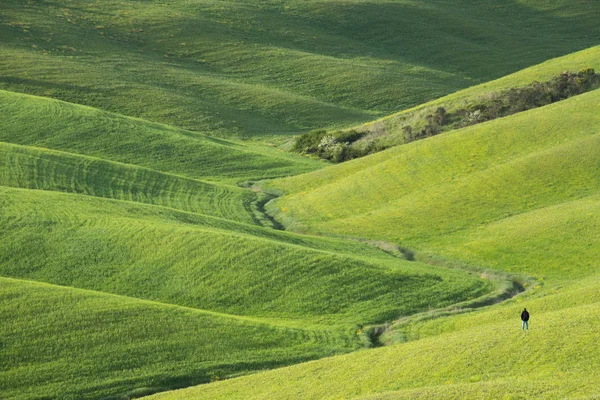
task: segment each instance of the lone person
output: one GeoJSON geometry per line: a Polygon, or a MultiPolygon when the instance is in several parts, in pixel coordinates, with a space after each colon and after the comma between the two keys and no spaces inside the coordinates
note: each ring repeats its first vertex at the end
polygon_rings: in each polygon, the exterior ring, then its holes
{"type": "Polygon", "coordinates": [[[527,311],[525,307],[523,311],[521,314],[522,325],[522,329],[523,331],[526,327],[528,331],[528,321],[530,316],[528,311],[527,311]]]}

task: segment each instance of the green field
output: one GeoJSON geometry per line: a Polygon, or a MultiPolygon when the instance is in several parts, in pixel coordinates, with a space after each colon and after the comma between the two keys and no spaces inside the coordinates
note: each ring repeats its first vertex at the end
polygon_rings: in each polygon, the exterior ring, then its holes
{"type": "Polygon", "coordinates": [[[105,112],[96,109],[45,98],[0,91],[0,112],[3,118],[0,124],[0,141],[75,153],[125,163],[192,178],[225,181],[232,183],[248,180],[290,175],[320,168],[324,164],[304,158],[290,156],[284,152],[266,147],[249,146],[167,126],[105,112]]]}
{"type": "Polygon", "coordinates": [[[110,396],[121,398],[127,395],[141,395],[171,388],[218,380],[230,375],[295,363],[338,351],[346,352],[354,345],[337,332],[284,328],[231,316],[217,314],[194,309],[83,290],[13,279],[1,278],[2,350],[2,398],[38,398],[91,399],[110,396]]]}
{"type": "Polygon", "coordinates": [[[223,382],[151,397],[153,399],[350,399],[387,399],[438,398],[458,399],[501,398],[594,398],[600,379],[597,367],[598,352],[597,335],[597,322],[600,315],[598,292],[599,286],[598,282],[582,294],[577,290],[527,301],[526,305],[537,314],[529,332],[521,332],[519,316],[523,303],[514,303],[470,316],[452,318],[447,323],[465,323],[463,329],[440,334],[407,343],[335,357],[223,382]],[[574,306],[566,305],[575,299],[581,304],[581,295],[588,295],[586,303],[574,306]]]}
{"type": "Polygon", "coordinates": [[[600,357],[597,335],[599,311],[600,207],[600,91],[595,91],[563,102],[392,149],[370,156],[301,176],[274,181],[270,184],[291,193],[268,206],[290,229],[382,240],[413,249],[417,260],[451,259],[464,264],[523,274],[536,278],[525,294],[476,312],[449,312],[442,318],[420,317],[396,322],[381,338],[390,347],[322,360],[248,377],[154,397],[158,399],[340,398],[373,399],[430,398],[593,398],[600,383],[596,360],[600,357]],[[522,332],[518,315],[524,306],[532,311],[531,331],[522,332]]]}
{"type": "Polygon", "coordinates": [[[581,208],[579,202],[588,199],[593,202],[600,189],[600,135],[600,91],[596,90],[552,105],[395,148],[367,158],[338,165],[306,175],[273,182],[274,186],[297,191],[269,207],[284,220],[295,220],[300,229],[385,240],[425,252],[448,256],[468,263],[544,276],[562,274],[552,268],[564,258],[578,257],[580,252],[568,247],[569,233],[574,235],[573,241],[589,249],[583,258],[591,260],[597,249],[593,246],[595,221],[592,217],[582,221],[583,227],[555,217],[541,227],[547,244],[541,252],[538,243],[530,248],[536,260],[520,261],[511,254],[519,254],[529,240],[535,240],[533,220],[540,218],[533,213],[547,216],[555,212],[560,215],[572,207],[581,208]],[[488,255],[484,255],[484,242],[504,242],[520,233],[512,224],[525,230],[522,236],[510,246],[513,250],[499,257],[493,244],[488,255]],[[482,246],[474,245],[474,252],[482,252],[478,257],[463,246],[478,237],[482,246]],[[552,235],[565,242],[565,248],[551,245],[552,235]],[[343,201],[344,207],[336,207],[343,201]]]}
{"type": "Polygon", "coordinates": [[[438,107],[443,107],[447,113],[453,113],[460,109],[467,109],[475,104],[484,103],[493,95],[509,89],[522,87],[537,82],[544,82],[550,80],[565,71],[577,72],[590,67],[600,71],[600,46],[596,46],[575,53],[556,58],[489,82],[482,83],[417,106],[353,128],[358,131],[368,133],[356,145],[373,142],[382,148],[386,148],[405,143],[406,139],[402,128],[407,125],[411,126],[418,125],[427,119],[426,116],[435,112],[438,107]]]}
{"type": "Polygon", "coordinates": [[[5,0],[0,7],[1,67],[0,89],[47,96],[189,129],[229,137],[264,137],[287,136],[315,128],[353,125],[408,108],[475,84],[485,82],[552,58],[599,44],[600,32],[597,22],[600,8],[595,0],[566,1],[531,0],[499,2],[493,0],[427,1],[348,0],[306,1],[216,1],[212,0],[158,1],[111,0],[107,1],[59,0],[32,2],[5,0]]]}
{"type": "Polygon", "coordinates": [[[0,268],[4,313],[1,334],[12,339],[3,347],[8,361],[0,372],[3,398],[128,398],[352,351],[372,344],[362,327],[425,311],[496,295],[506,286],[502,279],[482,279],[476,274],[407,261],[398,253],[390,254],[369,245],[346,240],[311,237],[261,227],[255,206],[261,195],[235,183],[321,168],[323,163],[265,148],[215,139],[195,133],[54,100],[2,91],[2,123],[0,149],[0,268]],[[43,318],[40,310],[51,303],[53,314],[43,318]],[[16,303],[27,313],[10,314],[16,303]]]}
{"type": "Polygon", "coordinates": [[[600,88],[560,102],[406,144],[401,141],[402,125],[443,104],[450,112],[491,93],[552,78],[565,70],[600,69],[600,6],[595,1],[339,0],[312,1],[120,0],[6,0],[0,8],[0,398],[9,400],[50,399],[126,400],[147,396],[151,399],[458,399],[595,398],[600,382],[598,341],[600,304],[600,88]],[[355,126],[395,147],[338,165],[288,152],[292,136],[317,128],[345,129],[355,126]],[[525,306],[532,312],[530,329],[522,332],[518,315],[525,306]]]}

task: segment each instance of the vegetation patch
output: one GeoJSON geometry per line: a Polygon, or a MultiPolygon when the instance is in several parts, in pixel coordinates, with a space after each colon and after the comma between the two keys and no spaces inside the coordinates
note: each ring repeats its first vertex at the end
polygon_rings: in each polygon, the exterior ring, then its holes
{"type": "Polygon", "coordinates": [[[444,103],[438,104],[433,108],[421,109],[417,112],[405,114],[405,123],[402,127],[402,137],[400,142],[395,143],[389,140],[389,135],[384,129],[380,132],[351,130],[330,132],[323,130],[312,131],[301,135],[296,139],[292,149],[297,152],[314,155],[335,162],[341,162],[381,151],[392,146],[430,137],[444,132],[492,120],[546,105],[572,97],[600,87],[600,77],[593,68],[589,67],[575,73],[566,71],[548,81],[542,82],[534,82],[528,85],[490,93],[476,98],[463,107],[446,110],[444,103]]]}

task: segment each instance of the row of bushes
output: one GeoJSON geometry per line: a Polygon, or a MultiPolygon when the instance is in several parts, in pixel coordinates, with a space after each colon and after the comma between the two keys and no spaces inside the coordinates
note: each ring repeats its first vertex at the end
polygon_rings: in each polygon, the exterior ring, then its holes
{"type": "MultiPolygon", "coordinates": [[[[446,131],[480,123],[553,103],[600,87],[600,75],[595,73],[594,68],[586,68],[576,73],[564,72],[547,82],[534,82],[525,86],[488,94],[461,108],[449,112],[441,105],[424,116],[411,120],[411,125],[403,125],[402,132],[405,143],[436,135],[446,131]]],[[[388,134],[373,135],[368,132],[360,132],[355,130],[330,132],[320,129],[303,134],[297,138],[293,146],[293,151],[313,155],[335,162],[341,162],[371,154],[394,145],[385,139],[388,134]]]]}
{"type": "Polygon", "coordinates": [[[405,142],[409,142],[434,135],[449,130],[476,124],[550,104],[591,90],[600,87],[600,75],[596,74],[593,68],[586,68],[576,73],[564,72],[546,82],[534,82],[524,87],[514,88],[496,93],[491,93],[478,99],[476,103],[449,113],[442,107],[437,108],[433,113],[426,116],[422,129],[415,129],[408,124],[403,127],[405,142]]]}

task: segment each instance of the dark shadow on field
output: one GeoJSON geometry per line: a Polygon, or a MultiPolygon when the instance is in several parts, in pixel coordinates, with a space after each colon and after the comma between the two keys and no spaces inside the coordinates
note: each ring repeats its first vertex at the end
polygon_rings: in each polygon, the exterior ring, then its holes
{"type": "MultiPolygon", "coordinates": [[[[600,43],[600,12],[590,12],[591,6],[569,4],[571,16],[559,16],[549,11],[537,10],[513,0],[499,2],[494,0],[460,1],[434,0],[419,5],[397,2],[358,2],[354,1],[295,4],[285,9],[280,2],[236,3],[231,5],[233,11],[225,15],[214,10],[198,8],[197,14],[180,14],[163,28],[167,32],[176,27],[184,39],[192,39],[200,35],[214,35],[215,39],[253,49],[291,49],[306,53],[341,59],[359,59],[363,57],[399,62],[440,72],[439,76],[427,75],[426,85],[442,85],[444,93],[500,77],[551,58],[574,52],[600,43]]],[[[175,57],[182,68],[191,70],[195,68],[193,57],[181,55],[175,57]]],[[[234,77],[244,71],[242,58],[240,65],[224,74],[234,77]]],[[[278,78],[274,77],[269,84],[278,87],[278,78]]],[[[418,73],[412,79],[418,79],[418,73]]]]}
{"type": "Polygon", "coordinates": [[[145,387],[131,388],[121,394],[103,397],[99,400],[127,400],[147,396],[158,393],[180,389],[188,387],[200,385],[248,374],[282,367],[314,360],[316,357],[299,357],[294,359],[278,362],[245,362],[215,365],[210,371],[203,370],[193,373],[184,375],[159,377],[153,379],[154,385],[145,387]]]}
{"type": "Polygon", "coordinates": [[[101,94],[107,92],[102,90],[89,87],[64,83],[56,83],[51,81],[45,80],[25,78],[12,76],[0,75],[0,89],[10,91],[18,91],[19,93],[30,94],[29,92],[37,92],[40,90],[28,90],[28,88],[34,87],[43,90],[52,90],[69,91],[83,93],[96,93],[101,94]],[[13,90],[16,88],[20,88],[22,90],[13,90]]]}
{"type": "MultiPolygon", "coordinates": [[[[235,11],[226,15],[228,21],[234,21],[226,30],[222,24],[211,24],[209,29],[205,27],[208,19],[225,21],[225,16],[214,11],[198,10],[197,16],[189,14],[174,20],[170,25],[179,27],[183,35],[211,34],[238,40],[245,45],[275,46],[334,57],[372,57],[395,60],[436,69],[443,67],[445,72],[463,73],[480,80],[498,77],[548,59],[596,45],[600,42],[600,12],[590,12],[591,6],[579,5],[579,14],[567,17],[529,7],[515,0],[498,1],[492,0],[432,0],[417,6],[411,3],[391,2],[358,2],[352,1],[296,5],[283,9],[280,2],[232,4],[235,11]]],[[[577,5],[568,3],[569,11],[577,14],[577,5]]]]}
{"type": "MultiPolygon", "coordinates": [[[[138,1],[99,8],[71,5],[73,24],[60,13],[60,1],[27,6],[12,0],[6,8],[5,23],[19,22],[22,16],[38,14],[28,32],[7,25],[6,46],[28,49],[35,44],[52,52],[66,46],[76,48],[78,52],[66,53],[69,63],[77,58],[76,73],[83,73],[86,61],[93,63],[97,76],[104,69],[111,71],[112,87],[92,95],[87,88],[36,81],[16,83],[0,79],[5,89],[54,97],[157,121],[195,130],[201,127],[240,137],[264,133],[291,134],[338,121],[349,125],[374,118],[368,111],[390,113],[474,84],[500,77],[528,66],[600,43],[600,8],[590,0],[566,3],[568,16],[558,16],[555,12],[534,9],[515,0],[432,0],[419,2],[374,0],[370,2],[351,1],[282,3],[274,0],[224,3],[218,6],[210,2],[178,3],[150,14],[146,19],[117,20],[101,28],[94,22],[99,15],[105,18],[121,8],[133,13],[148,2],[138,1]],[[381,69],[391,69],[384,74],[387,87],[397,77],[412,83],[408,86],[419,95],[409,99],[394,99],[393,90],[403,88],[406,82],[396,82],[393,87],[369,89],[383,92],[368,101],[362,101],[360,91],[368,89],[359,85],[351,90],[340,84],[327,91],[310,83],[336,79],[337,67],[360,80],[362,59],[368,59],[370,64],[381,62],[381,69]],[[273,107],[263,110],[258,103],[250,107],[242,100],[254,85],[302,95],[324,104],[301,103],[304,108],[293,113],[273,107]],[[129,104],[123,97],[152,91],[178,97],[169,113],[164,114],[150,103],[148,114],[129,104]],[[336,67],[329,71],[301,67],[300,77],[292,66],[277,66],[287,56],[278,50],[297,50],[299,63],[320,62],[310,55],[330,57],[336,67]],[[253,55],[255,51],[263,52],[259,72],[254,74],[253,55]],[[186,79],[184,75],[218,80],[216,85],[208,85],[201,80],[186,79]],[[213,54],[213,59],[203,62],[207,53],[213,54]],[[43,26],[35,27],[36,21],[45,21],[43,26]],[[250,87],[234,88],[239,83],[250,87]]],[[[50,54],[60,62],[63,54],[50,54]]]]}
{"type": "MultiPolygon", "coordinates": [[[[391,58],[412,64],[437,69],[443,66],[445,72],[463,73],[477,79],[484,80],[499,77],[550,58],[583,49],[600,43],[600,12],[590,12],[591,6],[579,5],[579,15],[571,17],[561,17],[550,12],[534,9],[514,0],[499,1],[493,0],[425,1],[423,7],[408,3],[390,2],[379,3],[346,1],[321,6],[319,16],[310,20],[319,22],[319,27],[332,35],[343,35],[362,45],[361,53],[373,53],[376,57],[391,58]]],[[[329,48],[322,46],[326,54],[335,56],[346,51],[353,53],[356,48],[348,49],[329,48]]],[[[576,11],[577,5],[572,2],[566,3],[572,13],[576,11]]],[[[306,25],[310,22],[304,18],[306,25]]]]}

